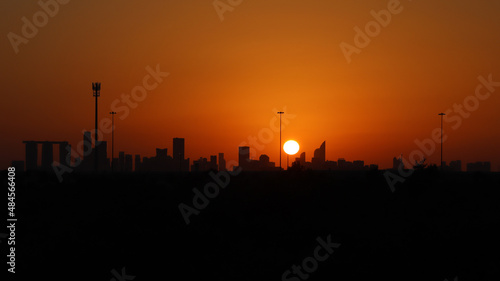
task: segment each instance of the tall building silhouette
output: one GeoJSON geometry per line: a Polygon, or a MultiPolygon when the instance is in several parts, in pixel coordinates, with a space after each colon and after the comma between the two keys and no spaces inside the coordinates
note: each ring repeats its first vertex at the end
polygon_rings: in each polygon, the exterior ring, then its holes
{"type": "Polygon", "coordinates": [[[324,141],[319,148],[314,151],[314,156],[311,161],[313,169],[320,170],[324,169],[324,165],[326,160],[326,141],[324,141]]]}
{"type": "Polygon", "coordinates": [[[213,170],[217,171],[218,170],[217,157],[216,155],[212,155],[211,157],[210,155],[210,169],[213,170]]]}
{"type": "Polygon", "coordinates": [[[174,138],[173,141],[173,159],[175,160],[179,159],[183,160],[184,158],[184,146],[185,142],[184,138],[174,138]]]}
{"type": "Polygon", "coordinates": [[[35,170],[41,168],[42,170],[51,171],[52,167],[55,163],[53,157],[53,145],[59,145],[59,160],[58,158],[59,165],[69,165],[72,163],[66,163],[67,157],[70,161],[69,152],[66,148],[71,148],[67,141],[62,142],[58,141],[22,141],[25,145],[25,151],[26,157],[25,161],[26,165],[26,170],[35,170]],[[42,154],[41,165],[42,166],[38,167],[38,145],[41,144],[42,148],[42,154]]]}
{"type": "Polygon", "coordinates": [[[321,169],[326,159],[326,141],[324,141],[319,148],[314,151],[314,158],[313,156],[311,163],[312,161],[313,168],[317,169],[321,169]]]}
{"type": "Polygon", "coordinates": [[[238,164],[243,170],[248,169],[248,165],[250,161],[250,147],[246,146],[242,146],[244,147],[239,147],[239,153],[238,164]]]}
{"type": "Polygon", "coordinates": [[[83,171],[90,171],[95,169],[94,152],[94,150],[92,146],[93,142],[90,131],[84,131],[83,134],[83,155],[81,155],[81,159],[82,161],[78,168],[78,170],[83,171]]]}
{"type": "Polygon", "coordinates": [[[226,171],[226,162],[224,158],[224,153],[219,153],[219,157],[218,161],[219,171],[226,171]]]}
{"type": "Polygon", "coordinates": [[[98,159],[98,169],[101,171],[110,169],[110,163],[108,162],[107,155],[107,141],[100,141],[97,146],[98,146],[98,149],[94,151],[96,152],[93,154],[99,154],[97,155],[98,159]]]}
{"type": "Polygon", "coordinates": [[[185,139],[183,138],[174,138],[173,141],[173,156],[174,163],[173,170],[176,171],[189,171],[189,158],[185,160],[185,139]]]}
{"type": "Polygon", "coordinates": [[[83,149],[84,147],[84,157],[89,156],[90,156],[92,149],[93,141],[92,143],[91,132],[89,131],[84,131],[83,138],[84,144],[83,149]]]}
{"type": "Polygon", "coordinates": [[[137,154],[135,155],[134,164],[135,168],[133,169],[136,171],[140,171],[141,169],[141,156],[137,154]]]}
{"type": "Polygon", "coordinates": [[[133,158],[131,154],[125,154],[125,172],[132,172],[133,170],[133,158]]]}
{"type": "Polygon", "coordinates": [[[304,152],[302,152],[299,157],[300,158],[297,158],[299,162],[300,166],[305,167],[306,163],[306,153],[304,152]]]}

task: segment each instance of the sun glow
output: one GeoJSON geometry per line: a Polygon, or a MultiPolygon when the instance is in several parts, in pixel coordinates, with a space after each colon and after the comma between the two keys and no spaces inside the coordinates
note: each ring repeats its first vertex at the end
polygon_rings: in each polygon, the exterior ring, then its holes
{"type": "Polygon", "coordinates": [[[293,155],[297,153],[299,150],[299,145],[296,141],[292,140],[286,141],[283,147],[284,151],[289,155],[293,155]]]}

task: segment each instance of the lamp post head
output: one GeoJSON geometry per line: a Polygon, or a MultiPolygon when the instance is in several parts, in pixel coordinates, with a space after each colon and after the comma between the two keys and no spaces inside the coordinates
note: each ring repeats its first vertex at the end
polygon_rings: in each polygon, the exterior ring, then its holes
{"type": "Polygon", "coordinates": [[[285,112],[280,112],[282,111],[276,113],[280,114],[283,114],[285,112]]]}
{"type": "Polygon", "coordinates": [[[115,115],[113,114],[117,114],[117,112],[110,112],[110,114],[115,115]]]}
{"type": "Polygon", "coordinates": [[[440,113],[437,115],[441,115],[442,116],[447,114],[444,113],[440,113]]]}

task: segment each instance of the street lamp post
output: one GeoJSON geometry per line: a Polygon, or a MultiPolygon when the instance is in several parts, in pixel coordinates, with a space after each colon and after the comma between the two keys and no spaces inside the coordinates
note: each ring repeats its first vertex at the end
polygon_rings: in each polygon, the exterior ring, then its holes
{"type": "Polygon", "coordinates": [[[441,117],[441,164],[440,166],[442,171],[443,169],[443,116],[447,114],[443,113],[439,113],[438,115],[442,116],[441,117]]]}
{"type": "Polygon", "coordinates": [[[94,98],[95,96],[95,137],[94,148],[95,168],[96,173],[98,170],[98,163],[99,159],[98,154],[98,98],[100,95],[101,83],[99,82],[95,82],[97,83],[92,83],[93,95],[94,98]]]}
{"type": "Polygon", "coordinates": [[[280,116],[280,147],[279,145],[280,149],[279,151],[280,151],[279,155],[280,159],[279,158],[280,166],[280,172],[282,168],[281,161],[281,149],[282,151],[281,142],[281,127],[282,129],[281,122],[281,117],[284,112],[280,111],[281,112],[277,112],[280,116]]]}
{"type": "Polygon", "coordinates": [[[115,112],[110,112],[110,113],[112,116],[112,153],[111,162],[112,172],[114,172],[114,128],[115,130],[114,123],[114,115],[117,113],[115,112]]]}

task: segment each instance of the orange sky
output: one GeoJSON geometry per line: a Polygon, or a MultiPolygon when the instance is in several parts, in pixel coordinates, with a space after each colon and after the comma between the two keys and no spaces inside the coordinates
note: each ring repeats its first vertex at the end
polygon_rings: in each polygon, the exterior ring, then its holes
{"type": "MultiPolygon", "coordinates": [[[[115,151],[153,156],[157,147],[172,150],[172,137],[186,138],[186,154],[191,160],[224,152],[227,160],[237,160],[237,145],[267,128],[275,115],[273,109],[284,109],[295,116],[283,131],[283,139],[297,139],[309,162],[315,149],[326,139],[327,159],[363,160],[386,168],[392,166],[392,158],[402,153],[407,156],[418,147],[414,141],[429,138],[433,130],[441,125],[438,113],[463,103],[465,98],[474,94],[480,75],[500,82],[500,16],[500,1],[400,1],[401,12],[392,15],[390,23],[348,62],[339,46],[343,41],[354,46],[355,26],[362,28],[374,18],[369,11],[386,9],[391,1],[306,1],[288,0],[244,1],[220,19],[211,1],[70,1],[59,9],[27,44],[19,44],[17,55],[7,35],[11,32],[22,36],[23,16],[30,20],[42,8],[34,1],[0,3],[2,73],[0,80],[2,87],[0,157],[0,168],[6,168],[12,160],[25,160],[23,140],[65,140],[75,145],[82,139],[82,132],[94,127],[94,102],[91,89],[91,82],[102,82],[99,117],[109,117],[112,102],[142,83],[148,66],[170,73],[125,119],[116,118],[115,151]]],[[[456,130],[450,127],[456,122],[445,122],[445,161],[460,159],[464,162],[491,160],[493,171],[500,167],[499,88],[481,102],[456,130]]],[[[259,152],[269,155],[272,161],[278,162],[279,134],[259,152]]],[[[430,163],[439,163],[439,150],[428,157],[430,163]]],[[[104,140],[111,140],[111,134],[104,134],[104,140]]]]}

